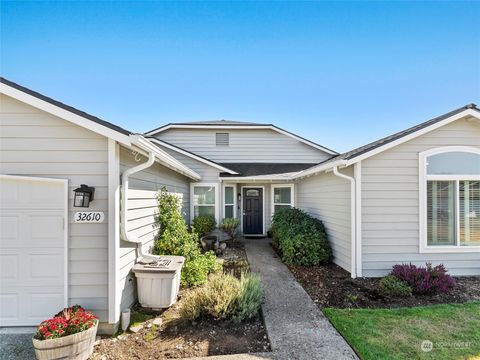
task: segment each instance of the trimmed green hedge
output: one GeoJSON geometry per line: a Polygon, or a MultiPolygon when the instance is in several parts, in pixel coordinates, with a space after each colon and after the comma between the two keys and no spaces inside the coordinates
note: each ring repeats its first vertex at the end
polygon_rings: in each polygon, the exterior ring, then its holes
{"type": "Polygon", "coordinates": [[[286,208],[277,210],[272,219],[272,224],[271,231],[273,238],[274,245],[279,249],[282,254],[282,259],[285,263],[294,265],[313,266],[327,263],[331,260],[332,252],[323,223],[318,219],[312,217],[300,209],[294,208],[286,208]]]}

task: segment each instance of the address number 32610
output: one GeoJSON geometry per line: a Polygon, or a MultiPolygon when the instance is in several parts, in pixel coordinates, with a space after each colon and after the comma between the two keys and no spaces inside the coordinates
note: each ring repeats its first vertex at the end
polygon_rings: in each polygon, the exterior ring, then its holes
{"type": "Polygon", "coordinates": [[[74,215],[74,222],[77,223],[102,223],[104,220],[104,213],[102,212],[76,212],[74,215]]]}

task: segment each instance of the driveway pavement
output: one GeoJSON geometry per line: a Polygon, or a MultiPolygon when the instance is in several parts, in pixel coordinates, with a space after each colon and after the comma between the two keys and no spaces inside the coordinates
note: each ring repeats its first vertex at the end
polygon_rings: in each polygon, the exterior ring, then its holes
{"type": "Polygon", "coordinates": [[[35,355],[32,343],[32,337],[34,332],[34,328],[0,328],[0,360],[26,360],[35,359],[35,355]]]}
{"type": "Polygon", "coordinates": [[[288,269],[281,261],[273,250],[267,239],[251,239],[245,240],[247,256],[250,264],[251,271],[258,274],[261,278],[265,293],[265,297],[262,309],[267,332],[270,340],[273,354],[276,359],[302,360],[325,359],[359,359],[354,352],[319,309],[288,269]]]}

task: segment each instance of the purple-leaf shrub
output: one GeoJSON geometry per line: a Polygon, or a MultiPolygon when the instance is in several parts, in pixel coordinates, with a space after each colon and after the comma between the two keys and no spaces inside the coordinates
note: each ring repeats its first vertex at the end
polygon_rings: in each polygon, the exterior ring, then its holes
{"type": "Polygon", "coordinates": [[[443,264],[432,267],[431,263],[427,263],[425,267],[421,266],[416,266],[410,263],[408,264],[395,265],[391,273],[395,277],[408,283],[411,287],[413,292],[417,294],[426,294],[430,295],[448,293],[456,286],[455,280],[448,274],[443,264]]]}

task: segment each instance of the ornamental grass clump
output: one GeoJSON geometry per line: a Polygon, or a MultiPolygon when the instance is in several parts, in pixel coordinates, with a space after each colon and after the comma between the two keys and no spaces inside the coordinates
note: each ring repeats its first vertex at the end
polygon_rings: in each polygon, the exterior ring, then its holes
{"type": "Polygon", "coordinates": [[[429,295],[444,294],[448,293],[455,288],[456,284],[455,280],[448,274],[446,269],[443,264],[433,267],[431,263],[427,263],[425,267],[421,266],[416,266],[410,263],[408,264],[395,265],[392,270],[391,274],[397,278],[407,283],[412,289],[412,293],[423,295],[429,295]]]}
{"type": "Polygon", "coordinates": [[[98,321],[97,315],[87,311],[78,305],[76,305],[65,309],[57,314],[52,318],[44,321],[38,326],[34,338],[40,340],[54,339],[78,333],[89,329],[96,325],[98,321]]]}
{"type": "Polygon", "coordinates": [[[211,251],[203,253],[200,248],[198,236],[196,232],[189,232],[188,227],[181,213],[181,201],[179,197],[174,194],[168,193],[164,187],[158,194],[158,203],[159,213],[157,219],[159,230],[154,246],[153,253],[159,255],[170,255],[183,256],[185,260],[181,275],[181,284],[185,286],[195,286],[205,283],[209,274],[221,270],[221,265],[217,260],[215,254],[211,251]]]}
{"type": "Polygon", "coordinates": [[[263,292],[259,278],[251,274],[243,274],[240,280],[229,274],[218,273],[210,276],[208,282],[204,285],[187,292],[181,302],[180,312],[182,319],[192,321],[202,317],[209,317],[220,320],[232,320],[236,322],[240,322],[253,317],[258,314],[263,296],[263,292]]]}
{"type": "Polygon", "coordinates": [[[287,264],[307,266],[314,266],[327,263],[331,260],[332,252],[323,223],[318,219],[312,217],[300,209],[294,208],[284,208],[276,211],[272,218],[272,225],[271,230],[274,245],[279,249],[282,255],[282,260],[287,264]]]}

